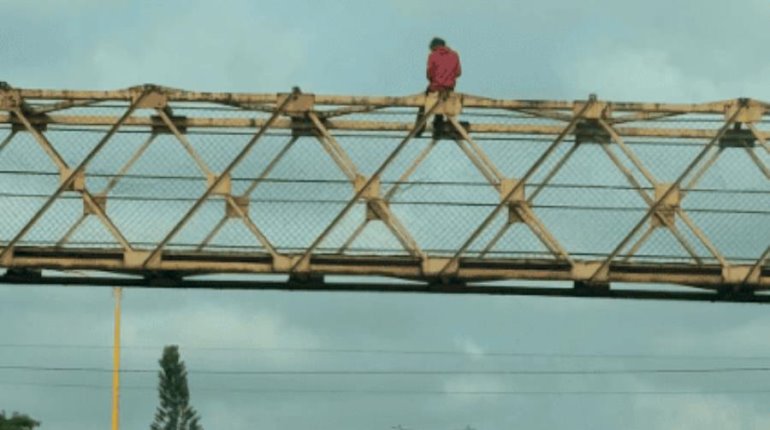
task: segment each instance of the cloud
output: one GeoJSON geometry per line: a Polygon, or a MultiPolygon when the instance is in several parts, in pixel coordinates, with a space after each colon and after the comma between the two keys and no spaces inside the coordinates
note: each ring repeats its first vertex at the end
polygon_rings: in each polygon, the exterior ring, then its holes
{"type": "Polygon", "coordinates": [[[660,350],[668,351],[672,354],[685,354],[689,351],[701,351],[701,353],[729,356],[765,356],[770,355],[770,350],[764,336],[770,323],[770,319],[765,317],[756,317],[747,321],[726,321],[722,326],[715,329],[695,332],[691,330],[682,328],[673,328],[658,338],[655,343],[660,350]]]}
{"type": "Polygon", "coordinates": [[[629,427],[648,430],[662,430],[675,429],[680,430],[763,429],[770,428],[770,413],[758,414],[753,408],[726,396],[694,397],[637,397],[633,407],[635,416],[645,417],[645,426],[629,427]]]}
{"type": "Polygon", "coordinates": [[[484,350],[473,340],[468,338],[459,338],[455,339],[455,343],[461,351],[470,356],[478,356],[484,354],[484,350]]]}
{"type": "Polygon", "coordinates": [[[642,50],[638,51],[614,50],[606,54],[589,57],[579,60],[573,69],[565,70],[561,76],[566,85],[572,84],[577,92],[588,93],[598,93],[599,98],[611,100],[656,101],[697,101],[716,100],[720,93],[716,84],[707,78],[688,75],[673,64],[668,52],[656,50],[642,50]]]}
{"type": "Polygon", "coordinates": [[[212,4],[200,4],[196,7],[180,8],[172,18],[164,13],[145,22],[135,22],[141,29],[132,33],[122,32],[98,42],[91,55],[90,66],[97,70],[101,86],[115,86],[117,81],[122,86],[150,82],[198,90],[203,89],[265,91],[277,89],[289,90],[293,82],[292,78],[303,65],[304,51],[300,32],[282,23],[267,19],[242,4],[235,7],[240,13],[212,4]],[[211,23],[207,28],[200,28],[203,22],[211,23]]]}

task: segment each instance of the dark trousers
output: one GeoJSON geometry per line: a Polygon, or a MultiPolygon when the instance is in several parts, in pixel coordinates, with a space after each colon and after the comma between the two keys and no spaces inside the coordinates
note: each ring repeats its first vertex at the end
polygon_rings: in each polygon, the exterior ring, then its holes
{"type": "MultiPolygon", "coordinates": [[[[443,129],[444,123],[444,114],[435,114],[433,120],[433,130],[439,130],[443,129]]],[[[425,106],[421,106],[418,110],[417,116],[415,124],[416,125],[423,121],[426,113],[425,110],[425,106]]],[[[419,128],[415,134],[415,137],[421,137],[426,128],[427,122],[419,128]]],[[[453,91],[453,88],[437,91],[440,97],[453,91]]],[[[426,97],[431,91],[428,89],[426,89],[425,93],[426,97]]]]}

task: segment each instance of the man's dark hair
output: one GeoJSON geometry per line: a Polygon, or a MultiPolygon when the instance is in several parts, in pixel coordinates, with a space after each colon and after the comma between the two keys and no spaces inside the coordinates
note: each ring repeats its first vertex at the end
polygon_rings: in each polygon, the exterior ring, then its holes
{"type": "Polygon", "coordinates": [[[430,45],[430,49],[435,49],[433,48],[439,47],[446,46],[446,42],[443,39],[436,37],[431,40],[430,45]]]}

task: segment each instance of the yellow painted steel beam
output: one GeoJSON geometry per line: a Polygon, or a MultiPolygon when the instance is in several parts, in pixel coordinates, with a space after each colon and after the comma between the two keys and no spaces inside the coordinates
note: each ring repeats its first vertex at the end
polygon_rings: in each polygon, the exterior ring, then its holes
{"type": "MultiPolygon", "coordinates": [[[[277,104],[282,94],[274,93],[261,94],[255,93],[197,92],[155,86],[148,86],[166,95],[169,101],[186,102],[203,102],[234,105],[243,104],[277,104]]],[[[14,89],[24,100],[84,100],[107,101],[129,101],[147,86],[140,86],[129,89],[104,91],[31,89],[14,89]]],[[[724,114],[725,110],[735,99],[714,102],[693,104],[676,103],[610,102],[611,109],[616,112],[678,113],[724,114]]],[[[335,106],[421,107],[425,102],[425,96],[421,93],[407,96],[360,96],[338,95],[314,95],[316,104],[335,106]]],[[[463,106],[474,108],[552,110],[572,111],[578,102],[570,101],[496,99],[463,94],[463,106]]],[[[766,106],[766,102],[756,101],[766,106]]]]}
{"type": "MultiPolygon", "coordinates": [[[[150,285],[159,277],[170,286],[184,286],[194,275],[291,275],[287,288],[297,279],[338,275],[362,277],[382,276],[445,285],[489,281],[544,280],[572,282],[590,289],[617,282],[652,285],[656,289],[673,283],[713,291],[746,294],[770,289],[770,275],[764,257],[725,254],[724,239],[712,239],[735,224],[719,219],[715,226],[700,222],[691,198],[679,205],[716,163],[719,155],[740,142],[741,155],[761,169],[741,172],[740,178],[757,173],[756,189],[715,191],[739,193],[724,204],[747,203],[752,216],[768,216],[764,203],[767,174],[764,156],[770,134],[764,115],[769,104],[744,98],[699,104],[632,103],[601,101],[502,100],[459,94],[399,97],[314,95],[297,92],[270,94],[193,92],[148,85],[116,91],[59,91],[0,87],[0,150],[13,157],[20,139],[37,141],[58,163],[57,172],[1,170],[6,180],[0,193],[5,213],[21,214],[19,198],[44,202],[20,228],[8,222],[0,244],[0,266],[9,271],[0,282],[11,282],[18,274],[46,270],[87,270],[131,275],[136,285],[150,285]],[[609,245],[598,251],[579,250],[564,231],[580,228],[569,215],[556,224],[542,215],[540,202],[566,195],[550,195],[555,177],[589,167],[571,164],[585,143],[601,145],[630,187],[623,192],[641,194],[641,208],[625,202],[620,209],[642,218],[634,228],[620,227],[609,245]],[[444,222],[451,212],[428,196],[421,207],[405,208],[415,182],[427,188],[443,181],[421,179],[418,171],[435,148],[448,140],[460,143],[458,155],[431,171],[458,182],[452,162],[471,164],[487,180],[482,193],[452,189],[452,202],[474,208],[459,215],[477,225],[464,225],[457,245],[425,246],[427,231],[439,242],[457,226],[444,222]],[[329,174],[316,169],[323,160],[295,157],[300,137],[319,139],[344,175],[341,180],[280,177],[281,187],[255,191],[292,152],[291,168],[280,173],[329,174]],[[671,141],[695,148],[693,155],[679,155],[688,167],[673,182],[647,163],[667,157],[664,148],[652,158],[630,145],[639,142],[665,145],[671,141]],[[514,226],[526,225],[546,249],[533,258],[517,247],[500,259],[494,249],[512,228],[500,228],[499,214],[514,226]],[[684,255],[634,256],[652,242],[657,228],[668,229],[685,249],[684,255]],[[356,244],[374,224],[403,245],[411,256],[392,255],[393,249],[360,248],[356,244]],[[124,131],[134,133],[143,144],[126,155],[127,161],[112,159],[91,172],[90,160],[105,154],[104,145],[131,145],[134,139],[112,137],[124,131]],[[503,151],[493,154],[491,147],[532,139],[545,151],[531,164],[503,151]],[[89,220],[98,220],[115,241],[86,249],[77,239],[89,220]],[[210,139],[234,134],[252,138],[232,160],[210,139]],[[306,227],[314,235],[305,237],[283,218],[293,211],[306,211],[318,224],[306,227]],[[166,197],[192,203],[183,211],[128,208],[126,201],[161,205],[166,197]],[[59,176],[58,188],[31,181],[34,192],[15,185],[29,174],[59,176]],[[58,133],[63,130],[103,137],[90,151],[83,151],[83,140],[68,140],[58,133]],[[366,137],[390,139],[388,152],[373,157],[354,146],[376,143],[366,137]],[[228,230],[233,221],[259,243],[249,252],[236,251],[235,242],[248,235],[228,230]],[[276,214],[260,203],[265,199],[303,204],[302,208],[276,214]],[[176,236],[184,236],[187,223],[197,226],[201,239],[179,239],[189,251],[179,251],[176,236]],[[83,202],[83,210],[62,209],[54,204],[74,197],[83,202]],[[181,165],[192,160],[202,175],[194,184],[181,165]],[[137,167],[151,156],[150,165],[164,167],[162,174],[149,175],[137,167]],[[262,149],[276,142],[258,143],[263,135],[289,140],[279,149],[262,149]],[[176,154],[163,143],[149,145],[161,134],[177,141],[176,154]],[[324,198],[338,207],[328,213],[312,214],[324,198]],[[635,245],[633,241],[649,222],[670,212],[672,216],[652,225],[635,245]],[[245,165],[235,181],[229,173],[245,160],[268,164],[245,165]],[[67,164],[78,150],[88,154],[74,169],[67,164]],[[446,115],[445,127],[432,125],[431,114],[446,115]],[[415,152],[397,166],[400,151],[408,147],[415,152]],[[127,211],[142,226],[140,235],[126,218],[127,211]],[[277,223],[292,240],[274,238],[277,223]],[[164,232],[149,228],[157,220],[168,225],[164,232]],[[427,142],[412,140],[426,131],[432,133],[427,142]],[[561,143],[571,145],[562,156],[556,152],[561,143]],[[393,184],[383,195],[378,191],[387,181],[393,184]],[[345,244],[324,242],[340,235],[345,244]],[[433,204],[435,212],[422,211],[423,206],[433,204]],[[410,121],[416,110],[428,112],[410,121]],[[333,190],[334,197],[315,198],[333,190]],[[198,210],[210,217],[200,222],[198,210]],[[220,213],[206,212],[219,204],[220,213]],[[654,199],[646,193],[660,188],[654,199]],[[205,131],[206,139],[190,132],[205,131]],[[54,233],[60,224],[68,231],[54,233]],[[104,190],[94,194],[89,186],[104,190]]],[[[765,248],[763,228],[750,226],[739,232],[756,247],[765,248]]],[[[569,210],[597,209],[596,196],[588,196],[571,205],[569,210]]],[[[580,191],[618,187],[607,183],[588,185],[566,184],[580,191]]]]}

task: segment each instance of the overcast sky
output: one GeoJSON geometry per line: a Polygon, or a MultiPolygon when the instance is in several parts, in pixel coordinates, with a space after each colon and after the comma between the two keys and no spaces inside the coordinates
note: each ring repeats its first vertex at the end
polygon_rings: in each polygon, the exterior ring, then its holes
{"type": "MultiPolygon", "coordinates": [[[[191,399],[207,429],[388,429],[399,425],[412,430],[477,429],[770,429],[770,374],[763,372],[704,375],[665,374],[489,376],[481,375],[401,376],[232,376],[195,373],[202,370],[263,369],[536,369],[541,370],[736,367],[770,367],[770,307],[747,305],[526,298],[148,290],[125,290],[123,329],[123,365],[129,369],[155,369],[163,344],[179,344],[190,373],[191,399]],[[462,395],[467,392],[498,392],[494,395],[462,395]],[[420,351],[445,351],[441,354],[416,354],[420,351]],[[605,394],[564,394],[583,391],[605,394]]],[[[593,93],[610,100],[698,102],[746,96],[770,101],[770,4],[765,0],[631,0],[518,0],[258,1],[0,0],[0,79],[22,88],[117,89],[148,82],[194,90],[261,92],[283,92],[295,85],[314,93],[404,95],[424,89],[424,69],[429,39],[438,34],[462,55],[464,73],[457,90],[496,98],[579,99],[593,93]]],[[[13,365],[111,368],[112,298],[110,289],[2,286],[0,290],[0,409],[24,411],[43,422],[43,429],[104,429],[110,424],[110,373],[24,372],[1,369],[13,365]]],[[[121,406],[123,429],[148,428],[157,402],[154,373],[125,375],[121,406]]]]}

